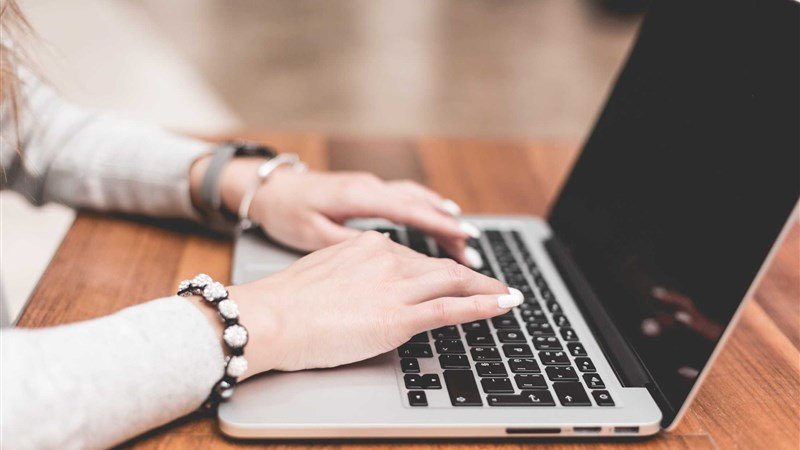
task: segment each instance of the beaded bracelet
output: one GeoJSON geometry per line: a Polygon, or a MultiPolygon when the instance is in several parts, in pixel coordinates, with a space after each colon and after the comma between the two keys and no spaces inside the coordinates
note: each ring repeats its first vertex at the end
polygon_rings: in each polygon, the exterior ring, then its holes
{"type": "Polygon", "coordinates": [[[221,319],[225,324],[225,328],[223,332],[223,340],[230,354],[225,358],[225,372],[223,376],[213,387],[209,397],[203,405],[203,408],[210,409],[215,407],[222,401],[228,400],[233,394],[237,379],[247,370],[248,364],[243,355],[248,339],[247,329],[239,323],[239,312],[238,305],[228,297],[228,293],[223,284],[215,281],[209,276],[205,274],[199,274],[192,279],[180,281],[177,294],[184,297],[194,295],[202,296],[210,305],[216,307],[221,319]]]}

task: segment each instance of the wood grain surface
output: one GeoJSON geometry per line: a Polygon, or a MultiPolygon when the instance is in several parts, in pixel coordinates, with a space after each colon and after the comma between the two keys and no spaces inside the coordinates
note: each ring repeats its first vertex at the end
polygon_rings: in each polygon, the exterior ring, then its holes
{"type": "MultiPolygon", "coordinates": [[[[190,416],[141,436],[125,445],[140,448],[191,448],[256,446],[275,448],[387,448],[397,446],[412,449],[430,448],[515,449],[536,445],[557,448],[578,448],[590,443],[597,448],[638,447],[657,449],[754,448],[797,449],[800,442],[800,228],[795,217],[791,232],[781,248],[686,416],[676,430],[643,441],[539,441],[502,443],[484,442],[428,442],[242,443],[222,437],[212,419],[190,416]]],[[[183,222],[100,215],[83,211],[79,215],[38,286],[19,323],[24,327],[44,327],[98,317],[136,303],[172,293],[179,280],[204,271],[223,281],[230,278],[231,240],[204,232],[200,227],[183,222]]],[[[545,214],[577,153],[577,146],[542,143],[438,139],[361,140],[306,134],[249,134],[249,138],[272,144],[285,151],[298,152],[315,169],[372,170],[386,177],[419,179],[460,204],[467,213],[494,213],[545,214]]]]}

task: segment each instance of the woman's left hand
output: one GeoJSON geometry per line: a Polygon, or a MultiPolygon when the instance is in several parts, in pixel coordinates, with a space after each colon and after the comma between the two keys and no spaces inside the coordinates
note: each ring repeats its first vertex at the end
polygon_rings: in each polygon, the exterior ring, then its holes
{"type": "Polygon", "coordinates": [[[468,238],[479,236],[479,231],[472,225],[455,218],[461,212],[455,203],[444,199],[433,191],[413,181],[384,181],[369,173],[355,172],[298,172],[288,168],[282,168],[275,171],[256,193],[250,212],[252,218],[274,239],[284,244],[301,250],[312,251],[344,241],[357,235],[360,231],[342,226],[348,219],[376,217],[414,227],[433,237],[441,248],[456,260],[472,267],[479,268],[482,264],[479,254],[466,245],[468,238]]]}

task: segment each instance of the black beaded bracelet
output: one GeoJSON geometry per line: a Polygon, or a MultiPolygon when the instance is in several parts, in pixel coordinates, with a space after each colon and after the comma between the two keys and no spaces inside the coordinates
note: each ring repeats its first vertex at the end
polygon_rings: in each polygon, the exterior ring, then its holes
{"type": "Polygon", "coordinates": [[[222,401],[228,400],[233,394],[237,379],[247,370],[248,364],[244,356],[244,348],[248,341],[248,333],[246,328],[239,323],[239,312],[238,305],[228,297],[228,292],[223,285],[205,274],[199,274],[192,279],[180,281],[177,294],[181,296],[199,295],[219,312],[220,319],[224,322],[223,340],[229,352],[225,359],[225,372],[223,376],[215,385],[203,406],[207,410],[215,407],[222,401]]]}

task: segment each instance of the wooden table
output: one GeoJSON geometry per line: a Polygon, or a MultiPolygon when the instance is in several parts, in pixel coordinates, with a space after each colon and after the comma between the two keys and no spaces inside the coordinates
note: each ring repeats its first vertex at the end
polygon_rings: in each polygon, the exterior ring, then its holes
{"type": "MultiPolygon", "coordinates": [[[[603,448],[634,445],[649,448],[797,448],[800,443],[800,305],[800,228],[796,223],[698,396],[677,430],[645,441],[594,443],[603,448]]],[[[81,213],[52,261],[22,317],[21,326],[42,327],[98,317],[140,301],[170,294],[180,280],[203,271],[223,281],[230,277],[231,241],[204,233],[198,227],[179,222],[162,222],[81,213]]],[[[315,169],[369,169],[389,178],[405,177],[420,180],[461,204],[467,213],[518,213],[544,215],[577,152],[578,147],[534,142],[487,141],[446,139],[418,139],[356,140],[312,135],[252,134],[247,136],[299,154],[315,169]]],[[[145,448],[198,448],[210,446],[233,447],[247,445],[223,438],[210,418],[187,417],[134,440],[129,445],[145,448]]],[[[429,447],[514,448],[541,444],[437,443],[398,443],[413,448],[429,447]]],[[[393,444],[373,443],[336,443],[327,447],[383,448],[393,444]]],[[[574,449],[586,441],[549,442],[542,445],[574,449]]],[[[308,443],[283,444],[279,447],[322,446],[308,443]]]]}

